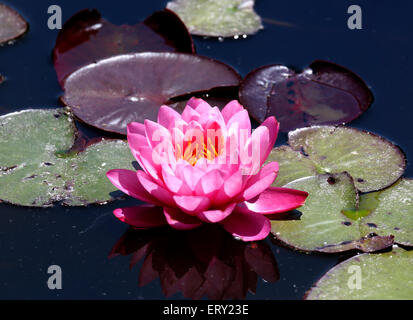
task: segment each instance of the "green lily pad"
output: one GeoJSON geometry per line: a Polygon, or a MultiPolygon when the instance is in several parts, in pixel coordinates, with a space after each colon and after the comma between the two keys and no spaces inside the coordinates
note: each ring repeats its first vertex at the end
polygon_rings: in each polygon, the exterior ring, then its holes
{"type": "MultiPolygon", "coordinates": [[[[405,155],[401,149],[389,141],[372,133],[348,127],[322,126],[316,126],[296,130],[289,133],[289,144],[293,150],[297,152],[295,156],[291,155],[291,150],[285,152],[276,148],[268,160],[280,162],[280,172],[293,172],[297,166],[299,171],[290,178],[308,175],[313,175],[312,172],[323,173],[335,173],[348,172],[353,178],[356,188],[362,192],[369,192],[382,189],[396,182],[402,175],[406,166],[405,155]]],[[[284,179],[280,181],[284,183],[288,180],[284,179]]]]}
{"type": "Polygon", "coordinates": [[[113,192],[118,191],[108,180],[105,175],[106,171],[115,168],[122,168],[133,169],[132,163],[134,160],[129,150],[127,143],[121,140],[103,140],[88,147],[80,153],[66,153],[75,144],[76,130],[72,117],[62,109],[43,109],[41,110],[29,110],[8,114],[0,117],[0,199],[6,202],[19,205],[41,207],[50,205],[57,202],[73,206],[94,203],[102,203],[113,199],[113,192]]]}
{"type": "Polygon", "coordinates": [[[231,37],[235,36],[255,34],[258,30],[263,28],[261,18],[255,12],[253,8],[255,1],[251,0],[176,0],[167,3],[167,9],[174,11],[183,21],[191,34],[203,36],[222,37],[231,37]]]}
{"type": "Polygon", "coordinates": [[[371,211],[371,214],[361,221],[361,228],[364,233],[375,233],[379,235],[385,235],[392,234],[396,243],[408,246],[413,246],[413,180],[409,179],[403,178],[394,185],[381,191],[360,196],[362,200],[359,208],[371,211]]]}
{"type": "Polygon", "coordinates": [[[299,219],[281,220],[272,220],[272,233],[275,237],[289,246],[302,251],[339,252],[356,249],[366,252],[373,252],[391,246],[393,242],[393,236],[384,232],[382,236],[370,234],[369,230],[360,230],[364,223],[364,219],[354,220],[343,214],[343,210],[350,210],[358,207],[358,192],[354,185],[352,178],[346,173],[332,175],[328,174],[302,178],[285,185],[285,187],[306,191],[309,195],[304,205],[297,210],[302,213],[299,219]]]}
{"type": "Polygon", "coordinates": [[[272,149],[266,163],[275,161],[278,162],[280,168],[277,177],[272,186],[281,187],[290,182],[300,178],[317,175],[319,173],[314,163],[310,159],[299,152],[295,151],[289,146],[283,146],[272,149]]]}
{"type": "Polygon", "coordinates": [[[306,299],[311,300],[387,300],[394,299],[396,300],[413,299],[413,251],[406,251],[398,247],[390,252],[378,254],[364,254],[356,256],[339,264],[327,272],[314,286],[306,295],[306,299]]]}

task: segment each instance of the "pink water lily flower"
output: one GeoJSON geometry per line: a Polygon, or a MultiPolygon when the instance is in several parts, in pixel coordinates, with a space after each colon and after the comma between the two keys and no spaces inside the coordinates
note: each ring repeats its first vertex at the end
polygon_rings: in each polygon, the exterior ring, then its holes
{"type": "Polygon", "coordinates": [[[268,216],[295,209],[303,204],[308,194],[302,191],[287,188],[271,187],[277,175],[279,169],[277,161],[264,164],[275,142],[278,132],[279,124],[274,117],[270,117],[251,133],[251,124],[247,111],[235,100],[227,104],[221,111],[216,107],[212,107],[202,99],[191,98],[181,115],[168,106],[162,106],[158,114],[158,122],[146,120],[144,124],[134,122],[129,124],[127,130],[128,143],[134,156],[142,169],[137,171],[118,169],[107,171],[107,177],[116,187],[127,194],[148,203],[140,206],[115,209],[114,215],[120,220],[136,228],[148,228],[166,225],[182,230],[194,229],[204,223],[217,223],[234,236],[246,241],[262,240],[270,233],[271,225],[268,216]]]}

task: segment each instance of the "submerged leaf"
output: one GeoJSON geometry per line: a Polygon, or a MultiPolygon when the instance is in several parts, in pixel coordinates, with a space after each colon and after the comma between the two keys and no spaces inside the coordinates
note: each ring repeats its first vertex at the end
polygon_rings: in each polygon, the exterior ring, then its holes
{"type": "Polygon", "coordinates": [[[68,105],[76,116],[86,123],[106,131],[126,134],[126,125],[131,122],[142,122],[147,119],[156,121],[158,112],[161,105],[170,103],[171,99],[196,93],[207,92],[213,89],[226,89],[238,86],[240,78],[234,69],[218,61],[196,55],[179,53],[159,53],[148,52],[115,56],[84,67],[71,74],[65,81],[63,102],[68,105]]]}
{"type": "Polygon", "coordinates": [[[124,53],[152,51],[150,52],[181,52],[194,53],[195,51],[191,36],[183,23],[176,14],[168,10],[156,12],[143,22],[135,25],[124,25],[118,26],[111,23],[102,18],[97,10],[90,10],[86,9],[79,12],[70,18],[59,32],[53,52],[53,60],[59,82],[62,86],[64,80],[68,75],[81,67],[105,58],[124,53]]]}
{"type": "Polygon", "coordinates": [[[115,168],[126,168],[133,169],[132,162],[133,158],[126,143],[121,140],[104,140],[88,147],[83,152],[67,154],[64,158],[62,154],[66,151],[71,149],[75,141],[76,131],[72,117],[64,112],[63,109],[42,109],[38,110],[27,110],[20,112],[8,114],[0,117],[0,199],[9,203],[26,206],[48,206],[54,202],[61,201],[68,205],[85,205],[91,203],[102,203],[113,199],[116,188],[110,183],[105,174],[109,170],[115,168]]]}
{"type": "Polygon", "coordinates": [[[344,209],[340,212],[343,214],[348,217],[348,218],[356,221],[370,214],[371,212],[371,210],[361,209],[344,209]]]}
{"type": "Polygon", "coordinates": [[[267,161],[278,161],[280,165],[281,182],[275,182],[277,186],[301,177],[313,175],[317,173],[335,173],[346,172],[351,175],[358,190],[368,192],[382,189],[392,184],[400,178],[404,171],[406,166],[405,156],[401,149],[387,140],[371,133],[348,127],[320,126],[299,129],[289,133],[289,147],[275,148],[267,161]]]}
{"type": "Polygon", "coordinates": [[[218,37],[230,37],[234,36],[255,34],[258,30],[263,28],[261,19],[253,10],[255,0],[175,0],[167,3],[167,8],[177,13],[185,23],[191,33],[195,35],[218,37]]]}
{"type": "Polygon", "coordinates": [[[311,300],[384,300],[394,299],[397,300],[407,299],[409,300],[413,299],[413,251],[406,251],[400,248],[398,248],[386,253],[357,255],[339,264],[327,272],[313,287],[306,295],[306,299],[311,300]]]}
{"type": "Polygon", "coordinates": [[[249,73],[242,82],[239,94],[241,103],[246,107],[253,118],[260,122],[264,121],[269,116],[275,116],[280,123],[280,130],[286,132],[294,129],[311,125],[331,125],[347,123],[360,116],[372,103],[373,97],[369,89],[361,78],[346,68],[327,61],[315,61],[309,67],[299,74],[285,66],[277,65],[264,66],[249,73]]]}
{"type": "Polygon", "coordinates": [[[0,44],[6,43],[19,37],[26,33],[28,29],[28,24],[20,14],[13,9],[9,7],[2,3],[0,3],[0,44]]]}

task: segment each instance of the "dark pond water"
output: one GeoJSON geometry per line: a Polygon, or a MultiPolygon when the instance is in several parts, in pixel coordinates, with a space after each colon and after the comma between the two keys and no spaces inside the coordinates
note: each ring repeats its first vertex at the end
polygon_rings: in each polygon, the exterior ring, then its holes
{"type": "MultiPolygon", "coordinates": [[[[411,82],[413,47],[412,37],[413,25],[413,3],[409,1],[287,1],[257,0],[256,10],[265,20],[265,30],[245,39],[219,41],[210,39],[195,38],[198,54],[214,57],[231,65],[244,75],[255,67],[278,62],[301,69],[316,59],[326,59],[345,66],[359,74],[370,86],[376,99],[371,109],[350,125],[381,134],[401,146],[409,158],[413,158],[413,137],[411,130],[413,111],[411,82]],[[358,3],[363,10],[363,29],[355,31],[347,28],[347,6],[358,3]],[[296,27],[285,27],[267,22],[272,20],[285,21],[296,27]]],[[[65,208],[29,209],[0,204],[0,299],[160,299],[165,297],[159,278],[142,287],[137,286],[142,262],[129,270],[130,255],[107,259],[112,247],[128,228],[113,217],[111,212],[115,207],[136,204],[135,200],[129,199],[121,203],[83,208],[65,208]],[[58,264],[63,270],[63,290],[49,290],[46,284],[48,278],[47,267],[58,264]]],[[[21,109],[59,106],[58,99],[61,93],[51,61],[51,52],[58,31],[47,29],[47,7],[52,4],[61,5],[64,21],[83,8],[97,8],[107,20],[117,24],[133,24],[165,6],[166,1],[101,1],[94,0],[49,1],[6,0],[5,3],[17,9],[30,23],[30,32],[13,45],[0,48],[0,73],[6,76],[7,81],[0,86],[0,115],[21,109]]],[[[275,259],[280,279],[272,283],[258,278],[255,295],[248,293],[246,299],[300,299],[317,279],[344,257],[339,255],[306,255],[278,246],[267,239],[264,246],[270,249],[275,259]]],[[[165,252],[160,268],[179,262],[188,246],[180,235],[171,234],[163,238],[177,245],[168,251],[155,235],[144,235],[154,251],[165,252]]],[[[406,176],[412,176],[412,167],[408,166],[406,176]]],[[[175,293],[172,298],[183,298],[182,293],[175,293]]],[[[281,136],[277,143],[285,143],[285,136],[281,136]]],[[[91,129],[82,128],[92,134],[91,129]]]]}

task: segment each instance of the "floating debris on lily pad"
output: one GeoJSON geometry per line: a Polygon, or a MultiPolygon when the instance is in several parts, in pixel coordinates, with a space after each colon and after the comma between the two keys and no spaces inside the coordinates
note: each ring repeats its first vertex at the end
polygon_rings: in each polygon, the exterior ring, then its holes
{"type": "Polygon", "coordinates": [[[2,3],[0,3],[0,45],[11,41],[25,34],[28,29],[28,24],[22,16],[18,12],[2,3]]]}
{"type": "Polygon", "coordinates": [[[206,93],[214,89],[225,90],[239,86],[240,77],[234,69],[223,63],[212,59],[191,54],[146,52],[133,54],[120,55],[100,61],[82,68],[71,74],[66,80],[64,86],[65,93],[62,100],[66,105],[70,107],[75,116],[84,122],[100,129],[121,134],[126,134],[126,125],[131,122],[143,122],[147,119],[156,121],[160,106],[171,102],[173,98],[186,97],[195,93],[206,93]]]}
{"type": "Polygon", "coordinates": [[[309,196],[303,206],[297,209],[301,214],[298,219],[280,220],[272,220],[272,234],[279,240],[296,249],[303,251],[314,251],[331,253],[357,249],[366,252],[371,252],[387,248],[393,244],[393,236],[389,234],[383,234],[383,236],[371,235],[367,230],[364,234],[360,230],[360,225],[363,221],[355,221],[343,214],[342,210],[357,208],[358,204],[358,193],[350,176],[345,173],[332,175],[321,175],[297,179],[284,187],[296,189],[308,192],[309,196]]]}
{"type": "Polygon", "coordinates": [[[275,181],[277,187],[295,179],[316,174],[327,173],[336,173],[347,172],[352,176],[356,188],[362,192],[368,192],[382,189],[396,182],[402,175],[406,166],[405,155],[401,149],[389,141],[372,133],[344,126],[317,126],[308,128],[298,129],[289,133],[289,147],[285,146],[274,149],[270,155],[268,161],[276,161],[280,163],[280,179],[275,181]]]}
{"type": "Polygon", "coordinates": [[[73,118],[62,109],[44,109],[29,110],[8,114],[0,117],[0,200],[17,205],[40,207],[49,206],[56,202],[73,206],[110,201],[117,197],[117,190],[107,179],[105,173],[109,170],[115,168],[133,169],[132,163],[134,159],[129,150],[127,143],[121,140],[103,140],[89,146],[82,152],[68,152],[75,142],[76,134],[73,118]]]}
{"type": "Polygon", "coordinates": [[[305,298],[308,300],[413,300],[413,251],[409,251],[399,248],[395,248],[390,252],[375,254],[364,254],[355,256],[339,264],[327,272],[313,287],[307,294],[305,298]]]}
{"type": "Polygon", "coordinates": [[[254,0],[174,0],[167,3],[167,8],[175,12],[185,23],[191,34],[200,36],[223,37],[230,37],[255,34],[259,30],[263,28],[261,18],[254,10],[254,0]]]}
{"type": "Polygon", "coordinates": [[[53,53],[53,60],[59,83],[63,86],[63,81],[68,75],[81,67],[105,58],[120,54],[149,51],[154,52],[178,52],[195,53],[195,48],[190,35],[184,24],[176,14],[167,9],[156,12],[144,21],[134,25],[125,25],[117,26],[102,18],[98,11],[85,9],[79,12],[73,16],[64,24],[57,37],[53,53]]]}
{"type": "Polygon", "coordinates": [[[240,87],[239,95],[241,103],[257,121],[262,122],[269,116],[275,116],[280,123],[280,131],[287,132],[299,128],[314,125],[333,125],[347,123],[358,117],[367,110],[373,100],[373,95],[362,79],[351,71],[332,62],[316,60],[306,69],[299,73],[285,66],[279,65],[272,65],[261,67],[249,73],[244,79],[240,87]]]}

